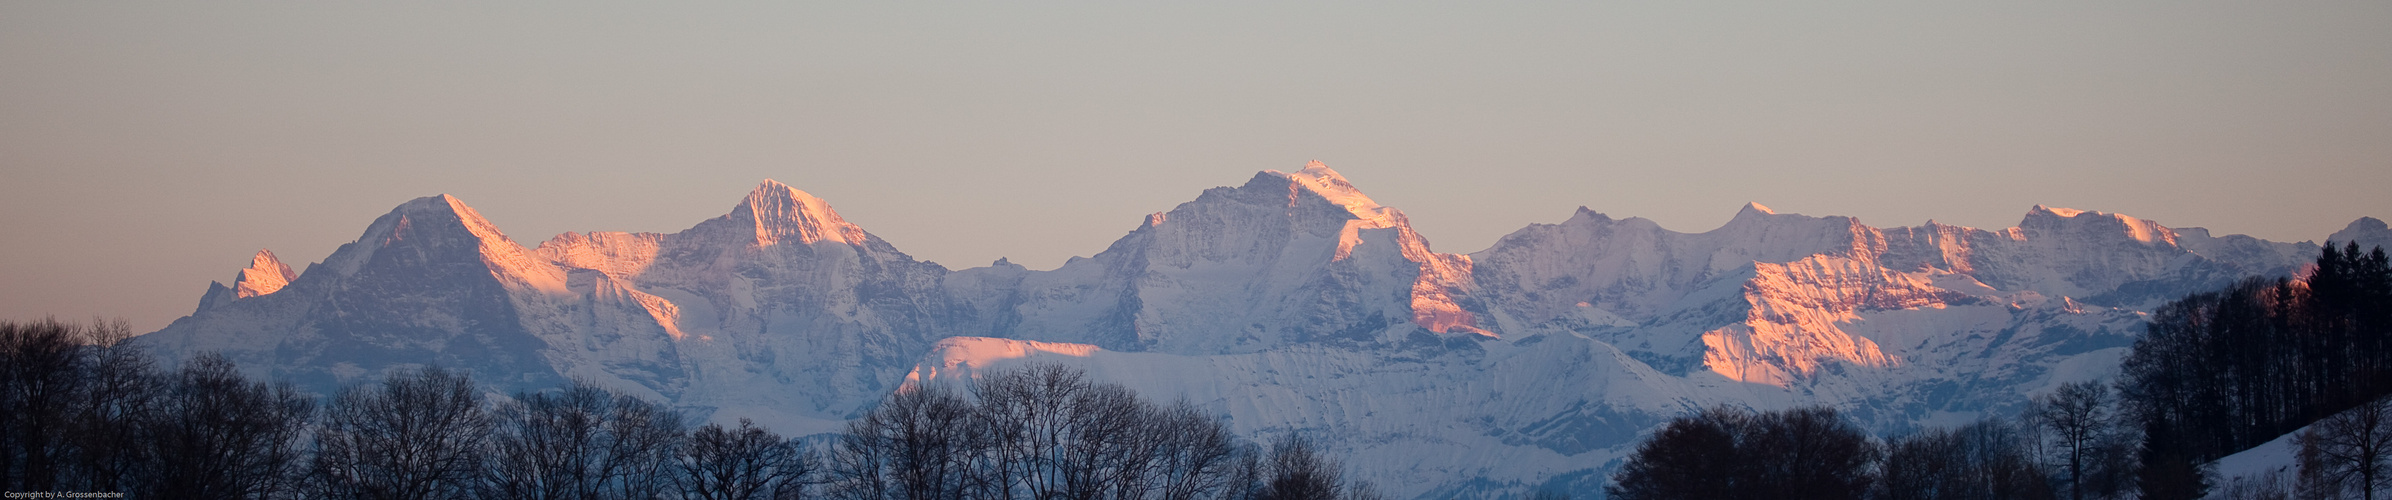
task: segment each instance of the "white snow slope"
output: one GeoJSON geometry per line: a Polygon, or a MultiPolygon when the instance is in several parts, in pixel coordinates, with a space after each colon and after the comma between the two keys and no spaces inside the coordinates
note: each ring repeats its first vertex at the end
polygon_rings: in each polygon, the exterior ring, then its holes
{"type": "MultiPolygon", "coordinates": [[[[1959,423],[2013,407],[2058,383],[2109,377],[2152,305],[2247,275],[2289,275],[2318,251],[2314,243],[2277,243],[2097,212],[2035,207],[2018,227],[1987,230],[1936,224],[1876,229],[1849,218],[1777,214],[1755,203],[1722,228],[1690,235],[1582,209],[1566,222],[1531,225],[1472,255],[1435,253],[1398,210],[1376,204],[1336,172],[1316,162],[1294,173],[1263,171],[1241,186],[1217,188],[1144,222],[1102,252],[1041,272],[1006,263],[957,271],[913,259],[840,217],[825,201],[768,179],[726,215],[677,233],[568,233],[526,250],[452,196],[414,199],[374,222],[360,238],[295,277],[264,251],[230,288],[214,283],[195,313],[139,340],[169,357],[222,351],[256,374],[288,378],[325,393],[399,367],[433,364],[469,369],[496,391],[545,388],[578,377],[668,402],[705,419],[753,418],[787,434],[828,433],[902,383],[957,383],[976,374],[1037,361],[1070,364],[1159,400],[1186,398],[1225,417],[1249,438],[1304,431],[1344,456],[1357,475],[1400,497],[1494,497],[1547,487],[1591,497],[1638,436],[1681,412],[1721,404],[1763,409],[1833,404],[1880,432],[1959,423]]],[[[2392,245],[2392,229],[2363,218],[2331,239],[2392,245]]]]}

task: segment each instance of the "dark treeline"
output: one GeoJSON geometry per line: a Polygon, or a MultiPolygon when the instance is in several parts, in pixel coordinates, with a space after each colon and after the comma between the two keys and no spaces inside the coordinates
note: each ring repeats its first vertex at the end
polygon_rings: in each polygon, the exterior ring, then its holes
{"type": "Polygon", "coordinates": [[[2119,386],[2126,411],[2136,416],[2145,434],[2143,488],[2165,498],[2191,498],[2208,487],[2195,466],[2262,443],[2318,420],[2385,396],[2392,387],[2392,270],[2381,247],[2365,253],[2354,242],[2338,249],[2328,242],[2308,279],[2246,279],[2220,291],[2195,294],[2155,309],[2147,331],[2124,361],[2119,386]]]}
{"type": "Polygon", "coordinates": [[[1637,447],[1606,489],[1609,497],[1621,499],[1884,499],[1888,500],[1985,499],[2125,498],[2132,495],[2133,439],[2129,422],[2093,408],[2107,408],[2106,391],[2098,384],[2069,384],[2052,394],[2034,399],[2028,411],[2015,420],[1989,419],[1952,429],[1928,429],[1887,440],[1876,440],[1829,407],[1812,407],[1758,413],[1721,406],[1674,419],[1637,447]]]}
{"type": "Polygon", "coordinates": [[[1673,420],[1642,444],[1615,475],[1615,483],[1607,489],[1609,497],[1627,499],[1852,499],[1865,495],[1873,480],[1870,470],[1881,453],[1865,434],[1830,408],[1819,407],[1755,414],[1722,406],[1673,420]]]}
{"type": "Polygon", "coordinates": [[[121,492],[132,498],[330,498],[717,499],[990,500],[1023,499],[1378,500],[1370,485],[1342,480],[1342,466],[1301,437],[1287,436],[1266,449],[1237,439],[1222,422],[1185,403],[1158,406],[1117,385],[1090,383],[1081,372],[1053,365],[993,374],[972,382],[965,393],[934,384],[894,393],[829,444],[813,448],[742,419],[735,427],[709,423],[692,429],[681,414],[659,404],[584,383],[490,401],[468,375],[436,368],[401,370],[377,383],[350,387],[322,402],[289,386],[251,381],[221,356],[202,355],[168,371],[125,341],[130,335],[122,322],[85,325],[45,321],[0,324],[0,478],[8,491],[121,492]]]}

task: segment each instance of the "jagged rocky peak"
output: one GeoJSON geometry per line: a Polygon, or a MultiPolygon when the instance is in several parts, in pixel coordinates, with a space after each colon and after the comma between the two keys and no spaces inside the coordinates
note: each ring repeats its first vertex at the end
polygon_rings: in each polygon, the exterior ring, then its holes
{"type": "Polygon", "coordinates": [[[288,265],[280,261],[270,250],[262,249],[253,257],[251,266],[240,271],[236,276],[233,288],[237,298],[246,298],[270,294],[279,290],[298,277],[288,265]]]}
{"type": "Polygon", "coordinates": [[[752,223],[757,245],[767,246],[786,241],[809,244],[824,241],[861,245],[867,240],[861,228],[843,220],[827,202],[810,194],[774,180],[765,179],[726,218],[736,221],[752,223]]]}
{"type": "Polygon", "coordinates": [[[229,287],[220,282],[211,281],[208,290],[203,294],[195,314],[231,304],[236,300],[267,295],[280,290],[297,278],[297,274],[268,250],[261,249],[253,258],[250,266],[236,273],[234,284],[229,287]]]}

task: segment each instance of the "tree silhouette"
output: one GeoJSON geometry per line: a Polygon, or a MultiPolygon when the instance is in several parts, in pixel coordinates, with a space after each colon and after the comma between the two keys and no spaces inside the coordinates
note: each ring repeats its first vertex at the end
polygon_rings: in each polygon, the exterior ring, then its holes
{"type": "Polygon", "coordinates": [[[2373,500],[2376,492],[2392,483],[2392,450],[2392,404],[2378,398],[2317,422],[2308,430],[2297,435],[2299,465],[2304,481],[2311,491],[2338,496],[2354,492],[2362,499],[2373,500]]]}
{"type": "Polygon", "coordinates": [[[472,496],[481,477],[484,458],[490,453],[489,440],[492,421],[469,376],[432,367],[395,373],[376,386],[351,386],[332,399],[316,439],[316,456],[309,473],[317,496],[382,500],[413,500],[472,496]]]}
{"type": "Polygon", "coordinates": [[[1722,406],[1672,420],[1631,455],[1606,490],[1611,497],[1633,499],[1700,498],[1740,499],[1777,498],[1801,499],[1856,498],[1866,494],[1875,479],[1872,470],[1881,452],[1861,431],[1830,407],[1808,407],[1756,414],[1722,406]]]}
{"type": "Polygon", "coordinates": [[[797,499],[802,497],[805,488],[816,468],[816,461],[803,447],[742,418],[737,428],[726,428],[718,424],[707,424],[694,431],[680,456],[679,485],[683,498],[711,500],[797,499]]]}

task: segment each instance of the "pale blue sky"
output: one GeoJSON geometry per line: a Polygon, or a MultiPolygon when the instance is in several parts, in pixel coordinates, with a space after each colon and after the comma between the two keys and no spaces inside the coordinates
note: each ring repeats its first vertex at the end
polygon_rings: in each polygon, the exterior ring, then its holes
{"type": "Polygon", "coordinates": [[[2319,239],[2361,215],[2392,216],[2392,2],[2074,2],[1182,3],[1139,2],[812,5],[654,2],[0,2],[0,301],[0,318],[123,316],[144,332],[190,311],[209,280],[227,280],[262,246],[303,267],[356,237],[373,218],[411,197],[457,194],[526,246],[567,230],[675,231],[725,212],[761,178],[775,178],[830,200],[844,216],[916,256],[963,269],[1002,257],[1040,269],[1101,250],[1143,217],[1258,172],[1326,161],[1383,204],[1403,209],[1441,252],[1474,252],[1526,224],[1562,221],[1579,205],[1691,232],[1716,228],[1748,200],[1811,215],[1851,215],[1877,226],[1947,223],[2007,228],[2035,203],[2111,212],[2280,240],[2319,239]]]}

